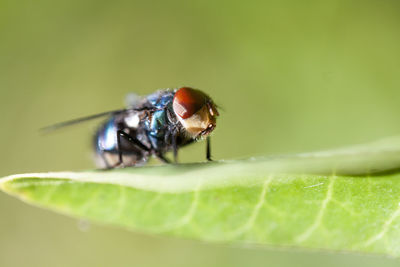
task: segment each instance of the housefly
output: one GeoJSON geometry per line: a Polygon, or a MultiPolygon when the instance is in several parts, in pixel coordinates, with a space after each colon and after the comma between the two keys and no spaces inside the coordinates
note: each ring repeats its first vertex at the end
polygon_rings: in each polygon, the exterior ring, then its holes
{"type": "Polygon", "coordinates": [[[170,162],[164,155],[171,150],[177,163],[177,155],[180,148],[201,139],[206,139],[206,159],[211,161],[210,144],[210,133],[216,128],[216,118],[219,114],[216,106],[211,98],[202,91],[188,87],[183,87],[178,89],[166,89],[158,91],[140,99],[131,99],[125,109],[110,111],[57,124],[44,128],[46,132],[101,117],[108,117],[106,121],[99,127],[94,137],[94,149],[96,157],[96,164],[102,168],[109,168],[144,165],[152,155],[166,163],[170,162]]]}

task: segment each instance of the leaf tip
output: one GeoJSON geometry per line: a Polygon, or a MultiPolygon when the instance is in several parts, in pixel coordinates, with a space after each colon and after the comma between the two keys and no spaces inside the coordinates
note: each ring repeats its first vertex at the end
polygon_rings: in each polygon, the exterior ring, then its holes
{"type": "Polygon", "coordinates": [[[17,175],[12,175],[8,176],[0,178],[0,191],[2,191],[9,194],[13,194],[15,190],[13,190],[14,188],[13,186],[13,182],[19,178],[17,175]]]}
{"type": "Polygon", "coordinates": [[[6,192],[7,190],[7,181],[8,181],[7,177],[2,177],[4,178],[0,178],[0,191],[2,191],[6,192]]]}

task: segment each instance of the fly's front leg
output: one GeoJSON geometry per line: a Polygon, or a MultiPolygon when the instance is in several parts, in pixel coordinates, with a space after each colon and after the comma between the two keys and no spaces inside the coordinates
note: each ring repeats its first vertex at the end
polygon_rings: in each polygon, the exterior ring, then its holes
{"type": "Polygon", "coordinates": [[[212,161],[211,156],[211,150],[210,137],[208,136],[206,140],[206,158],[208,161],[212,161]]]}

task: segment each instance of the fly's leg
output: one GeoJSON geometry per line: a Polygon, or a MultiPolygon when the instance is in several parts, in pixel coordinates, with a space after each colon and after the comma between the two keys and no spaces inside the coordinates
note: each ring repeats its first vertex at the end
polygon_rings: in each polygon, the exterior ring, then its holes
{"type": "Polygon", "coordinates": [[[117,133],[117,144],[118,146],[117,151],[118,149],[119,162],[114,166],[113,167],[121,166],[124,167],[122,150],[121,147],[121,138],[125,138],[127,140],[133,145],[141,149],[141,150],[149,152],[151,150],[140,141],[136,138],[132,136],[121,130],[118,130],[117,133]]]}
{"type": "Polygon", "coordinates": [[[171,163],[169,159],[168,161],[167,157],[166,159],[165,156],[160,153],[156,153],[155,155],[160,161],[164,163],[169,164],[171,163]]]}
{"type": "Polygon", "coordinates": [[[102,161],[103,165],[102,163],[101,165],[99,161],[97,165],[100,166],[98,167],[105,170],[112,169],[112,167],[106,158],[104,154],[111,151],[103,149],[100,149],[96,150],[96,151],[96,162],[97,164],[97,160],[102,161]]]}
{"type": "Polygon", "coordinates": [[[105,169],[112,169],[112,167],[108,162],[104,154],[104,152],[107,152],[104,150],[102,150],[100,154],[99,152],[99,155],[103,161],[105,165],[105,169]]]}
{"type": "Polygon", "coordinates": [[[117,167],[121,166],[121,162],[118,162],[114,164],[110,164],[108,160],[106,158],[104,154],[105,153],[113,153],[116,151],[110,150],[100,150],[97,154],[104,163],[104,167],[101,169],[106,170],[111,170],[117,167]]]}
{"type": "Polygon", "coordinates": [[[212,161],[211,156],[211,150],[210,137],[208,136],[206,140],[206,157],[207,161],[212,161]]]}
{"type": "Polygon", "coordinates": [[[177,135],[175,134],[173,135],[172,136],[172,143],[173,149],[174,163],[177,164],[178,162],[178,154],[177,139],[177,135]]]}
{"type": "Polygon", "coordinates": [[[176,118],[174,114],[173,115],[169,109],[167,109],[167,115],[168,119],[172,124],[171,128],[170,126],[167,132],[165,142],[169,142],[172,144],[174,161],[175,164],[178,163],[178,148],[177,144],[178,132],[178,128],[176,118]]]}

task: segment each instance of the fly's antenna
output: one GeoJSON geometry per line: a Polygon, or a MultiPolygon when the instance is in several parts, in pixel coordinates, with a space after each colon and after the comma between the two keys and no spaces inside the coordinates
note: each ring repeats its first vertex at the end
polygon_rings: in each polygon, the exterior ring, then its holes
{"type": "Polygon", "coordinates": [[[88,116],[75,119],[59,123],[58,123],[38,129],[43,133],[48,133],[59,129],[62,128],[74,125],[88,121],[106,116],[110,116],[119,114],[132,110],[136,110],[134,109],[119,109],[121,110],[116,110],[104,112],[88,116]]]}

